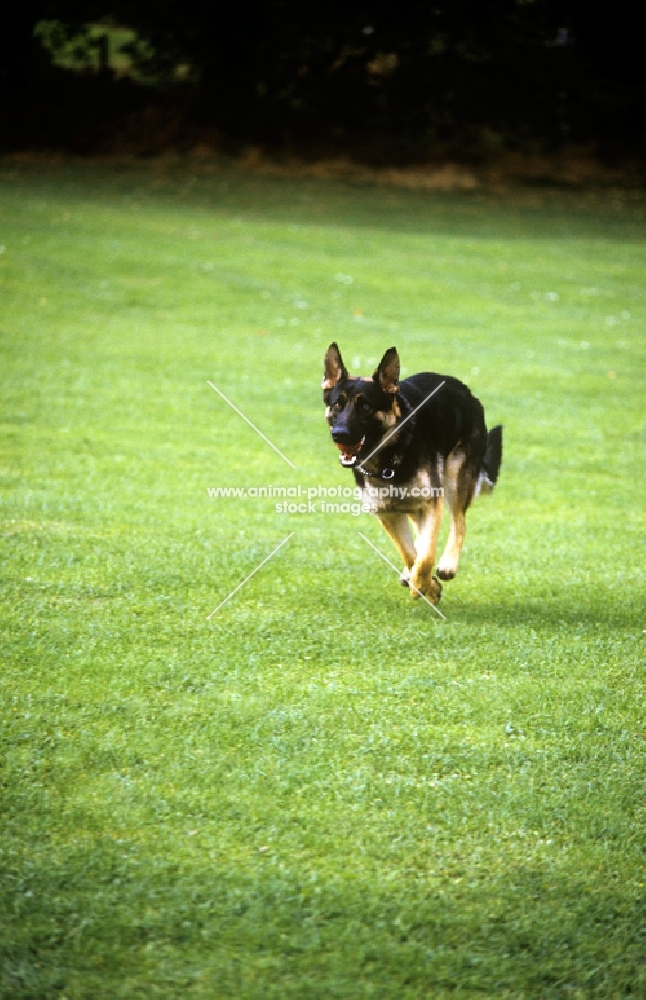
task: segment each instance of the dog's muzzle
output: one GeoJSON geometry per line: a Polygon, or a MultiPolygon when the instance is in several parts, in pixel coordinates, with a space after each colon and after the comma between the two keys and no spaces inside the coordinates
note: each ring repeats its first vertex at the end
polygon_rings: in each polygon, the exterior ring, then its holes
{"type": "Polygon", "coordinates": [[[341,451],[340,461],[343,466],[351,466],[355,464],[358,455],[365,441],[365,435],[360,441],[353,445],[350,445],[345,443],[335,442],[337,447],[341,451]]]}

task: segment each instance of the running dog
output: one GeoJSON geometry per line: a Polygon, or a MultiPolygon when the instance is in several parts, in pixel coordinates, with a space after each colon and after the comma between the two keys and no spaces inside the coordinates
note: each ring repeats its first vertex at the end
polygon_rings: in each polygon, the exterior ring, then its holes
{"type": "Polygon", "coordinates": [[[400,362],[396,347],[387,350],[371,378],[349,376],[336,343],[332,343],[326,352],[322,385],[327,420],[343,466],[351,469],[368,509],[373,511],[396,546],[404,562],[401,584],[410,588],[412,598],[424,597],[436,605],[442,590],[440,582],[455,578],[466,529],[465,513],[476,495],[492,491],[498,477],[502,459],[502,425],[487,431],[482,404],[459,379],[426,372],[399,381],[400,362]],[[446,498],[452,520],[447,544],[434,575],[437,539],[446,498]],[[417,535],[411,533],[411,520],[417,535]]]}

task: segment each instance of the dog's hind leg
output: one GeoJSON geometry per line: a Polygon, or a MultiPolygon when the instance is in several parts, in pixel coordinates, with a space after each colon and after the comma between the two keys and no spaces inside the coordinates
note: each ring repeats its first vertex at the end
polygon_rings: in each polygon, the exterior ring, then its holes
{"type": "Polygon", "coordinates": [[[417,598],[422,594],[432,603],[437,603],[441,595],[441,585],[433,576],[438,535],[443,513],[443,497],[437,497],[430,500],[427,507],[422,511],[413,515],[413,519],[417,528],[416,549],[416,558],[410,574],[411,597],[417,598]]]}
{"type": "Polygon", "coordinates": [[[378,519],[387,533],[394,543],[404,562],[404,570],[400,577],[400,581],[404,586],[408,586],[408,578],[416,557],[415,545],[408,518],[405,514],[393,513],[379,513],[378,519]]]}
{"type": "Polygon", "coordinates": [[[457,572],[460,555],[466,532],[466,512],[474,496],[477,482],[477,474],[471,463],[467,461],[464,451],[456,450],[447,457],[444,481],[445,497],[450,510],[451,518],[450,530],[446,546],[437,568],[437,576],[444,581],[453,579],[457,572]]]}

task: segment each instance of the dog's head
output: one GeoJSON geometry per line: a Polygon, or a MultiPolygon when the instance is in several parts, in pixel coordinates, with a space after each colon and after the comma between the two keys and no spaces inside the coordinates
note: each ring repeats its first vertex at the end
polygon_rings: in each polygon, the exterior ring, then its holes
{"type": "Polygon", "coordinates": [[[384,355],[379,365],[371,377],[353,377],[348,374],[336,343],[332,343],[326,352],[322,385],[327,420],[333,440],[341,452],[340,459],[342,466],[352,466],[378,444],[385,432],[395,426],[400,415],[397,398],[400,364],[396,348],[390,348],[384,355]]]}

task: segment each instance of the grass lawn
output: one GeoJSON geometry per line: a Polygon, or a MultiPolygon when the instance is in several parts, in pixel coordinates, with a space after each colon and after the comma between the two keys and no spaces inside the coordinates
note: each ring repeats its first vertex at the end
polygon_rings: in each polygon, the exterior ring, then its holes
{"type": "Polygon", "coordinates": [[[320,180],[282,178],[161,161],[143,166],[0,162],[1,503],[3,592],[0,877],[0,997],[28,1000],[158,997],[207,998],[633,998],[646,996],[643,461],[644,198],[608,193],[433,194],[320,180]],[[504,423],[505,451],[499,487],[473,506],[459,577],[443,589],[443,622],[423,601],[414,602],[358,531],[397,564],[392,544],[369,514],[277,514],[274,499],[212,499],[209,487],[351,485],[327,433],[319,387],[324,350],[335,338],[354,374],[370,372],[387,346],[398,345],[406,375],[427,368],[463,378],[484,403],[489,424],[504,423]],[[210,380],[297,466],[294,470],[206,384],[210,380]],[[211,611],[292,532],[290,540],[211,618],[211,611]]]}

